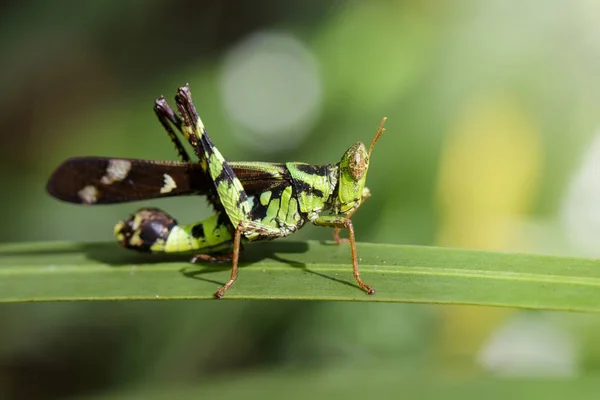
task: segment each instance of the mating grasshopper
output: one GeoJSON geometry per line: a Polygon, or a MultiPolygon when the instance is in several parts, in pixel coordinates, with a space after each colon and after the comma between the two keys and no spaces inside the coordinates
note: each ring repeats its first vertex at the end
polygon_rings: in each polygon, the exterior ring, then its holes
{"type": "Polygon", "coordinates": [[[179,116],[162,96],[155,101],[154,111],[174,144],[179,155],[180,162],[116,158],[84,157],[67,159],[53,172],[46,189],[53,197],[67,202],[81,204],[108,204],[182,195],[206,195],[215,212],[203,221],[187,225],[179,225],[176,220],[164,211],[154,208],[141,209],[115,226],[114,233],[119,243],[126,248],[149,252],[199,252],[191,260],[232,261],[231,279],[214,294],[220,299],[236,280],[238,273],[238,262],[243,243],[287,237],[311,221],[314,225],[334,228],[334,239],[339,244],[345,241],[338,236],[342,228],[348,229],[354,276],[360,288],[369,294],[374,294],[375,290],[361,279],[351,216],[371,194],[365,183],[373,147],[385,130],[383,117],[368,150],[362,142],[357,142],[348,149],[337,164],[314,165],[296,162],[279,163],[226,161],[209,137],[193,103],[189,85],[178,89],[175,100],[179,116]],[[197,162],[192,161],[176,132],[182,135],[191,146],[198,158],[197,162]]]}

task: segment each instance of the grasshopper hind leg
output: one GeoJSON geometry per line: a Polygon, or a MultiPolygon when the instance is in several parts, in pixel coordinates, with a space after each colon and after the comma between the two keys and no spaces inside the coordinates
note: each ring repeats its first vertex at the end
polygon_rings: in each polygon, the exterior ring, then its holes
{"type": "Polygon", "coordinates": [[[156,208],[145,208],[139,210],[126,219],[116,225],[114,231],[118,242],[124,247],[140,251],[153,252],[175,253],[192,252],[192,251],[206,253],[197,256],[195,261],[202,259],[208,260],[212,258],[216,260],[225,259],[221,255],[231,252],[233,238],[227,225],[219,218],[220,214],[216,213],[200,222],[186,225],[178,225],[177,221],[166,212],[156,208]],[[212,254],[216,256],[207,255],[212,254]]]}
{"type": "Polygon", "coordinates": [[[191,260],[192,264],[201,260],[216,263],[232,261],[231,279],[215,293],[215,297],[220,298],[236,279],[239,254],[243,250],[241,234],[241,230],[236,231],[235,240],[231,234],[227,224],[220,219],[220,214],[216,213],[201,222],[182,226],[178,225],[176,220],[167,213],[157,208],[145,208],[136,212],[115,226],[115,236],[121,246],[143,252],[162,252],[167,253],[197,251],[205,253],[196,254],[191,260]]]}

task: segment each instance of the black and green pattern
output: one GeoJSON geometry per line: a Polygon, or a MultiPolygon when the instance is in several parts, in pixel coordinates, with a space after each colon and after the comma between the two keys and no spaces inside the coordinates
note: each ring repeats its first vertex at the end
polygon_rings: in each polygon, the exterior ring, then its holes
{"type": "Polygon", "coordinates": [[[178,113],[174,111],[163,97],[156,100],[154,110],[176,148],[180,161],[176,162],[94,157],[69,158],[55,170],[48,183],[47,189],[50,194],[63,201],[81,204],[107,204],[181,195],[206,195],[215,213],[201,222],[180,226],[176,220],[162,210],[149,208],[140,210],[115,226],[115,235],[122,246],[140,251],[161,252],[199,252],[192,260],[232,260],[231,279],[214,294],[219,299],[237,278],[239,254],[244,243],[260,240],[269,240],[289,236],[307,223],[334,228],[335,242],[342,243],[339,234],[341,229],[348,229],[355,278],[359,286],[371,295],[375,291],[360,278],[351,216],[371,194],[365,186],[370,157],[374,145],[384,131],[382,119],[368,151],[361,141],[350,147],[337,164],[313,165],[295,162],[279,163],[227,161],[213,143],[195,109],[188,85],[178,90],[175,100],[178,113]],[[192,147],[198,160],[193,162],[178,136],[182,136],[192,147]]]}

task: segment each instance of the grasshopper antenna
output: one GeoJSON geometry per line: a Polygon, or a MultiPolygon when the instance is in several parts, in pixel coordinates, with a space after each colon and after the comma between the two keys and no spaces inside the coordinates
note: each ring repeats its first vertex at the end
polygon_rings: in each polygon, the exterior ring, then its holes
{"type": "Polygon", "coordinates": [[[383,117],[379,125],[375,135],[372,141],[368,152],[369,156],[370,159],[371,155],[371,154],[375,144],[386,130],[383,126],[387,119],[387,117],[383,117]]]}

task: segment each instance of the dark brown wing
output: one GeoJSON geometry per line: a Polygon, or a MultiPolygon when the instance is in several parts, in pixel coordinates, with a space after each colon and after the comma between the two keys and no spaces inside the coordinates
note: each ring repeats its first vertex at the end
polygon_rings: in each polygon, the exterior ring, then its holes
{"type": "Polygon", "coordinates": [[[118,158],[88,157],[80,157],[66,160],[54,171],[47,184],[48,193],[60,200],[72,203],[89,204],[109,204],[156,198],[196,194],[205,194],[209,183],[198,164],[167,161],[158,161],[118,158]]]}
{"type": "Polygon", "coordinates": [[[258,162],[249,162],[241,161],[239,162],[229,162],[234,172],[242,184],[248,196],[255,196],[267,191],[283,186],[288,186],[292,184],[292,178],[285,164],[280,163],[258,162]]]}
{"type": "MultiPolygon", "coordinates": [[[[184,195],[206,195],[212,188],[211,183],[199,164],[173,161],[160,161],[120,158],[88,157],[66,159],[53,173],[47,184],[47,192],[59,200],[79,204],[110,204],[184,195]]],[[[244,186],[249,197],[280,186],[291,184],[291,179],[284,164],[248,162],[230,162],[231,167],[244,186]]]]}

